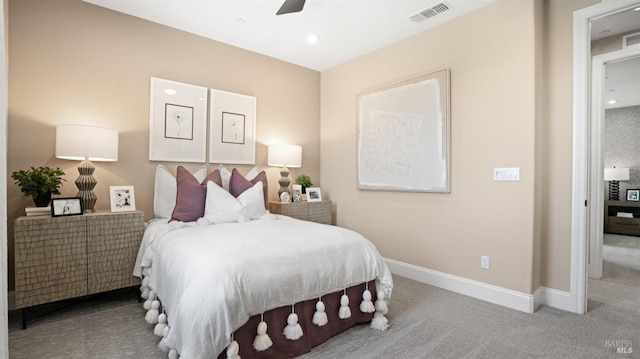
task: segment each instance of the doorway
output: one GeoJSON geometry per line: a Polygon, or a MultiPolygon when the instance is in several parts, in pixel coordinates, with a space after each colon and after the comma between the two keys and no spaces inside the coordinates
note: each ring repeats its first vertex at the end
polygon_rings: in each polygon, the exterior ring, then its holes
{"type": "Polygon", "coordinates": [[[640,0],[620,0],[597,4],[574,12],[574,53],[573,66],[574,82],[573,86],[574,100],[574,128],[572,201],[570,299],[570,310],[577,313],[586,313],[587,307],[588,268],[589,238],[593,238],[596,232],[603,233],[602,225],[604,196],[604,177],[603,172],[601,142],[594,140],[590,133],[600,130],[601,122],[589,120],[591,106],[597,102],[590,102],[591,54],[591,26],[594,21],[640,6],[640,0]]]}

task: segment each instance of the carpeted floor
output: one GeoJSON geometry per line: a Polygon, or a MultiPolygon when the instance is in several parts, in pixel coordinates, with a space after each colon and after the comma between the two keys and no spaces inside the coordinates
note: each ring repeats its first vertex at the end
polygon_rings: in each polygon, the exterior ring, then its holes
{"type": "MultiPolygon", "coordinates": [[[[353,328],[304,355],[302,359],[331,358],[553,358],[640,358],[640,288],[609,281],[591,280],[589,284],[589,314],[577,315],[544,306],[534,314],[522,313],[396,276],[395,287],[388,316],[391,326],[387,332],[378,332],[365,325],[353,328]],[[615,344],[630,343],[633,354],[616,354],[615,344]]],[[[130,291],[112,293],[79,302],[71,302],[65,306],[55,305],[40,307],[33,311],[33,316],[55,309],[52,313],[30,322],[28,330],[21,330],[19,312],[10,312],[9,335],[9,350],[11,359],[32,358],[117,358],[121,359],[166,358],[166,354],[157,349],[158,338],[152,335],[153,327],[144,321],[144,311],[130,291]]]]}
{"type": "Polygon", "coordinates": [[[603,240],[603,275],[602,280],[609,281],[632,286],[640,287],[640,237],[611,234],[605,234],[603,240]]]}

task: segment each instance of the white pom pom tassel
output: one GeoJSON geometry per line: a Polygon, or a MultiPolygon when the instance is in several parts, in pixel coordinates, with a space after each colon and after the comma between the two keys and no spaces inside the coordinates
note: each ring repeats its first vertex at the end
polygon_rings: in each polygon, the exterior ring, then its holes
{"type": "Polygon", "coordinates": [[[263,321],[263,317],[261,317],[261,321],[258,325],[257,330],[257,335],[253,342],[253,346],[256,351],[262,351],[266,350],[271,347],[273,343],[271,339],[267,333],[267,323],[263,321]]]}
{"type": "Polygon", "coordinates": [[[154,335],[161,337],[163,336],[164,329],[167,327],[167,317],[165,313],[161,313],[158,317],[158,322],[154,328],[154,335]]]}
{"type": "Polygon", "coordinates": [[[362,297],[363,299],[360,305],[360,311],[364,313],[372,313],[375,311],[375,307],[371,300],[372,299],[372,295],[368,288],[368,284],[367,282],[365,291],[363,293],[362,297]]]}
{"type": "Polygon", "coordinates": [[[158,300],[154,300],[152,303],[151,309],[146,313],[145,320],[150,324],[156,324],[158,321],[159,313],[160,303],[158,300]]]}
{"type": "Polygon", "coordinates": [[[386,296],[384,291],[380,289],[377,293],[377,298],[375,304],[375,310],[383,314],[387,314],[388,310],[387,304],[385,298],[386,296]]]}
{"type": "Polygon", "coordinates": [[[141,288],[141,295],[140,297],[144,299],[148,299],[149,294],[150,292],[150,290],[147,286],[145,289],[141,288]]]}
{"type": "MultiPolygon", "coordinates": [[[[351,317],[351,311],[349,307],[349,300],[348,295],[344,294],[341,297],[340,302],[341,306],[339,309],[339,318],[342,319],[347,319],[351,317]]],[[[345,292],[346,294],[346,289],[345,292]]]]}
{"type": "Polygon", "coordinates": [[[150,311],[152,303],[156,298],[155,292],[151,291],[150,290],[147,298],[148,298],[143,304],[143,308],[148,311],[149,309],[150,311]]]}
{"type": "Polygon", "coordinates": [[[176,350],[175,349],[171,349],[169,352],[168,357],[170,359],[178,359],[178,354],[176,350]]]}
{"type": "Polygon", "coordinates": [[[284,328],[283,333],[286,338],[290,340],[296,340],[303,336],[303,331],[298,321],[298,317],[295,313],[292,305],[292,313],[288,316],[287,321],[288,325],[284,328]]]}
{"type": "Polygon", "coordinates": [[[320,298],[316,304],[316,311],[313,316],[312,321],[314,324],[320,327],[325,325],[328,323],[328,319],[327,315],[325,311],[325,306],[323,302],[322,302],[320,298]]]}
{"type": "Polygon", "coordinates": [[[233,340],[228,346],[226,350],[227,359],[240,359],[242,358],[238,355],[239,353],[239,346],[237,342],[238,341],[233,340]]]}
{"type": "Polygon", "coordinates": [[[163,337],[160,341],[158,345],[158,348],[164,352],[169,352],[170,348],[169,347],[166,343],[166,338],[168,334],[170,329],[169,326],[166,326],[163,331],[162,335],[163,337]]]}
{"type": "Polygon", "coordinates": [[[388,327],[388,319],[380,312],[374,312],[374,317],[371,322],[371,328],[382,331],[386,331],[388,327]]]}

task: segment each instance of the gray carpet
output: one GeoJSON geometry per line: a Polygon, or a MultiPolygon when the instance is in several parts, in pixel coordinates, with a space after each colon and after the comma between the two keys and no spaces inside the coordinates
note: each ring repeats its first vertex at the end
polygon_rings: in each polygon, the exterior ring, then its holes
{"type": "Polygon", "coordinates": [[[603,275],[602,280],[609,281],[632,286],[640,287],[640,237],[611,234],[605,234],[603,240],[603,275]]]}
{"type": "MultiPolygon", "coordinates": [[[[325,358],[558,358],[640,358],[640,288],[609,281],[593,280],[589,283],[589,314],[577,315],[544,306],[534,314],[522,313],[395,276],[395,289],[388,316],[391,326],[387,332],[379,332],[364,326],[355,327],[323,344],[300,358],[306,359],[325,358]],[[630,341],[633,354],[616,354],[616,348],[606,344],[613,340],[630,341]]],[[[144,321],[144,311],[129,292],[97,297],[62,308],[30,323],[26,331],[21,330],[19,312],[10,312],[9,337],[10,358],[121,358],[167,358],[156,346],[159,339],[152,335],[152,327],[144,321]]],[[[37,311],[56,309],[50,305],[37,311]]]]}

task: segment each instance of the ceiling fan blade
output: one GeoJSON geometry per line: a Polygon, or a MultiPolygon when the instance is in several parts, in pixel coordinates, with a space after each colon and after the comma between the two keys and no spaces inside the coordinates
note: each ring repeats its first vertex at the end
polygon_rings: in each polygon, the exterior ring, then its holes
{"type": "Polygon", "coordinates": [[[285,0],[285,1],[281,7],[276,14],[277,15],[299,12],[303,9],[306,0],[285,0]]]}

